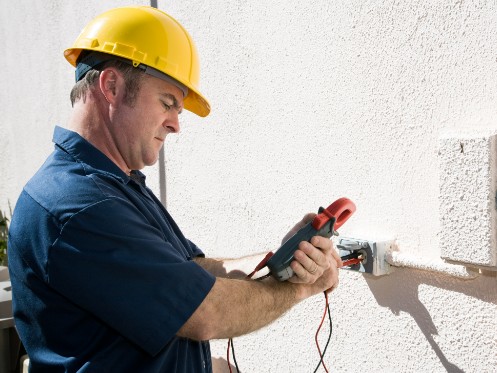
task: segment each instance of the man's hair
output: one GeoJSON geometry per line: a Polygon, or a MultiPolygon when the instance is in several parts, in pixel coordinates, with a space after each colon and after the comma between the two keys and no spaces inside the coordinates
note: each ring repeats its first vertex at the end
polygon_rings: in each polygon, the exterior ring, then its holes
{"type": "Polygon", "coordinates": [[[102,66],[97,69],[92,69],[87,72],[84,77],[75,84],[72,89],[70,94],[70,98],[72,106],[79,100],[81,99],[85,102],[87,93],[98,79],[101,71],[108,67],[114,67],[120,71],[123,75],[125,83],[124,103],[130,106],[133,106],[139,89],[143,73],[140,69],[136,68],[129,64],[118,60],[112,60],[102,64],[102,66]]]}

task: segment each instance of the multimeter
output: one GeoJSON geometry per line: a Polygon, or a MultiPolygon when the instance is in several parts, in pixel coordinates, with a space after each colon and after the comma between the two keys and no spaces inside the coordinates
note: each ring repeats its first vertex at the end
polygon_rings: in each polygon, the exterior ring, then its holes
{"type": "Polygon", "coordinates": [[[301,241],[309,241],[314,236],[320,236],[329,238],[337,232],[335,231],[346,222],[356,210],[356,205],[349,199],[344,197],[337,200],[325,209],[322,206],[313,220],[297,232],[286,241],[282,245],[267,261],[266,264],[272,275],[279,281],[286,281],[295,274],[289,265],[294,259],[293,255],[301,241]]]}

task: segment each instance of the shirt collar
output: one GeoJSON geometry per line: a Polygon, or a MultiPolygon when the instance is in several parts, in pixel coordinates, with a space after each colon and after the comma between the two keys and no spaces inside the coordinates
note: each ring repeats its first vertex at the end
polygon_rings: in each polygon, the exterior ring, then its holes
{"type": "MultiPolygon", "coordinates": [[[[111,175],[122,180],[122,182],[126,184],[132,179],[104,154],[89,142],[76,132],[65,129],[57,125],[54,130],[53,141],[58,147],[75,158],[78,161],[94,169],[111,175]]],[[[145,175],[139,171],[136,170],[131,172],[136,176],[140,178],[144,183],[145,175]]]]}

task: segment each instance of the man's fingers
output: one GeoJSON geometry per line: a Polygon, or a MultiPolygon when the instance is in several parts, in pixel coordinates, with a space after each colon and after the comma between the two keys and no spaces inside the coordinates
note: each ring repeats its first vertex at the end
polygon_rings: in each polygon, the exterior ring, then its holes
{"type": "Polygon", "coordinates": [[[290,282],[297,283],[308,283],[310,279],[309,280],[309,275],[308,271],[296,260],[291,263],[291,267],[294,273],[294,277],[293,275],[289,280],[290,282]]]}
{"type": "Polygon", "coordinates": [[[311,238],[310,242],[302,241],[294,254],[294,261],[290,264],[294,274],[290,281],[296,283],[301,283],[312,284],[319,280],[319,282],[324,281],[332,281],[332,286],[336,287],[338,276],[338,268],[342,266],[342,261],[332,244],[331,240],[325,237],[315,236],[311,238]]]}
{"type": "Polygon", "coordinates": [[[337,288],[339,284],[339,280],[337,276],[337,278],[335,284],[325,291],[328,293],[331,293],[333,291],[337,288]]]}
{"type": "Polygon", "coordinates": [[[321,267],[326,266],[326,259],[324,255],[317,250],[311,246],[304,243],[299,246],[300,249],[296,251],[294,255],[295,259],[299,262],[304,269],[312,275],[316,274],[319,275],[318,271],[321,267]]]}
{"type": "Polygon", "coordinates": [[[311,243],[316,247],[320,248],[320,249],[325,251],[325,253],[328,253],[328,249],[331,255],[336,263],[337,267],[340,268],[343,266],[343,262],[339,255],[339,253],[335,250],[333,246],[333,242],[329,239],[324,237],[319,236],[315,236],[311,239],[311,243]]]}

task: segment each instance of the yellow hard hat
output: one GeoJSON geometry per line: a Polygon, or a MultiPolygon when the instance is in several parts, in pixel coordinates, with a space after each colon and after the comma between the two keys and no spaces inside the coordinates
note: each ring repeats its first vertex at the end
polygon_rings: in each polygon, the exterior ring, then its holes
{"type": "Polygon", "coordinates": [[[199,91],[199,61],[195,45],[187,31],[173,18],[164,12],[152,7],[143,6],[116,8],[105,12],[94,19],[84,28],[71,48],[64,50],[64,57],[75,67],[83,50],[103,53],[123,58],[130,61],[136,67],[142,64],[150,67],[172,78],[187,88],[187,93],[184,99],[184,108],[200,116],[205,117],[210,113],[210,106],[208,102],[199,91]]]}

